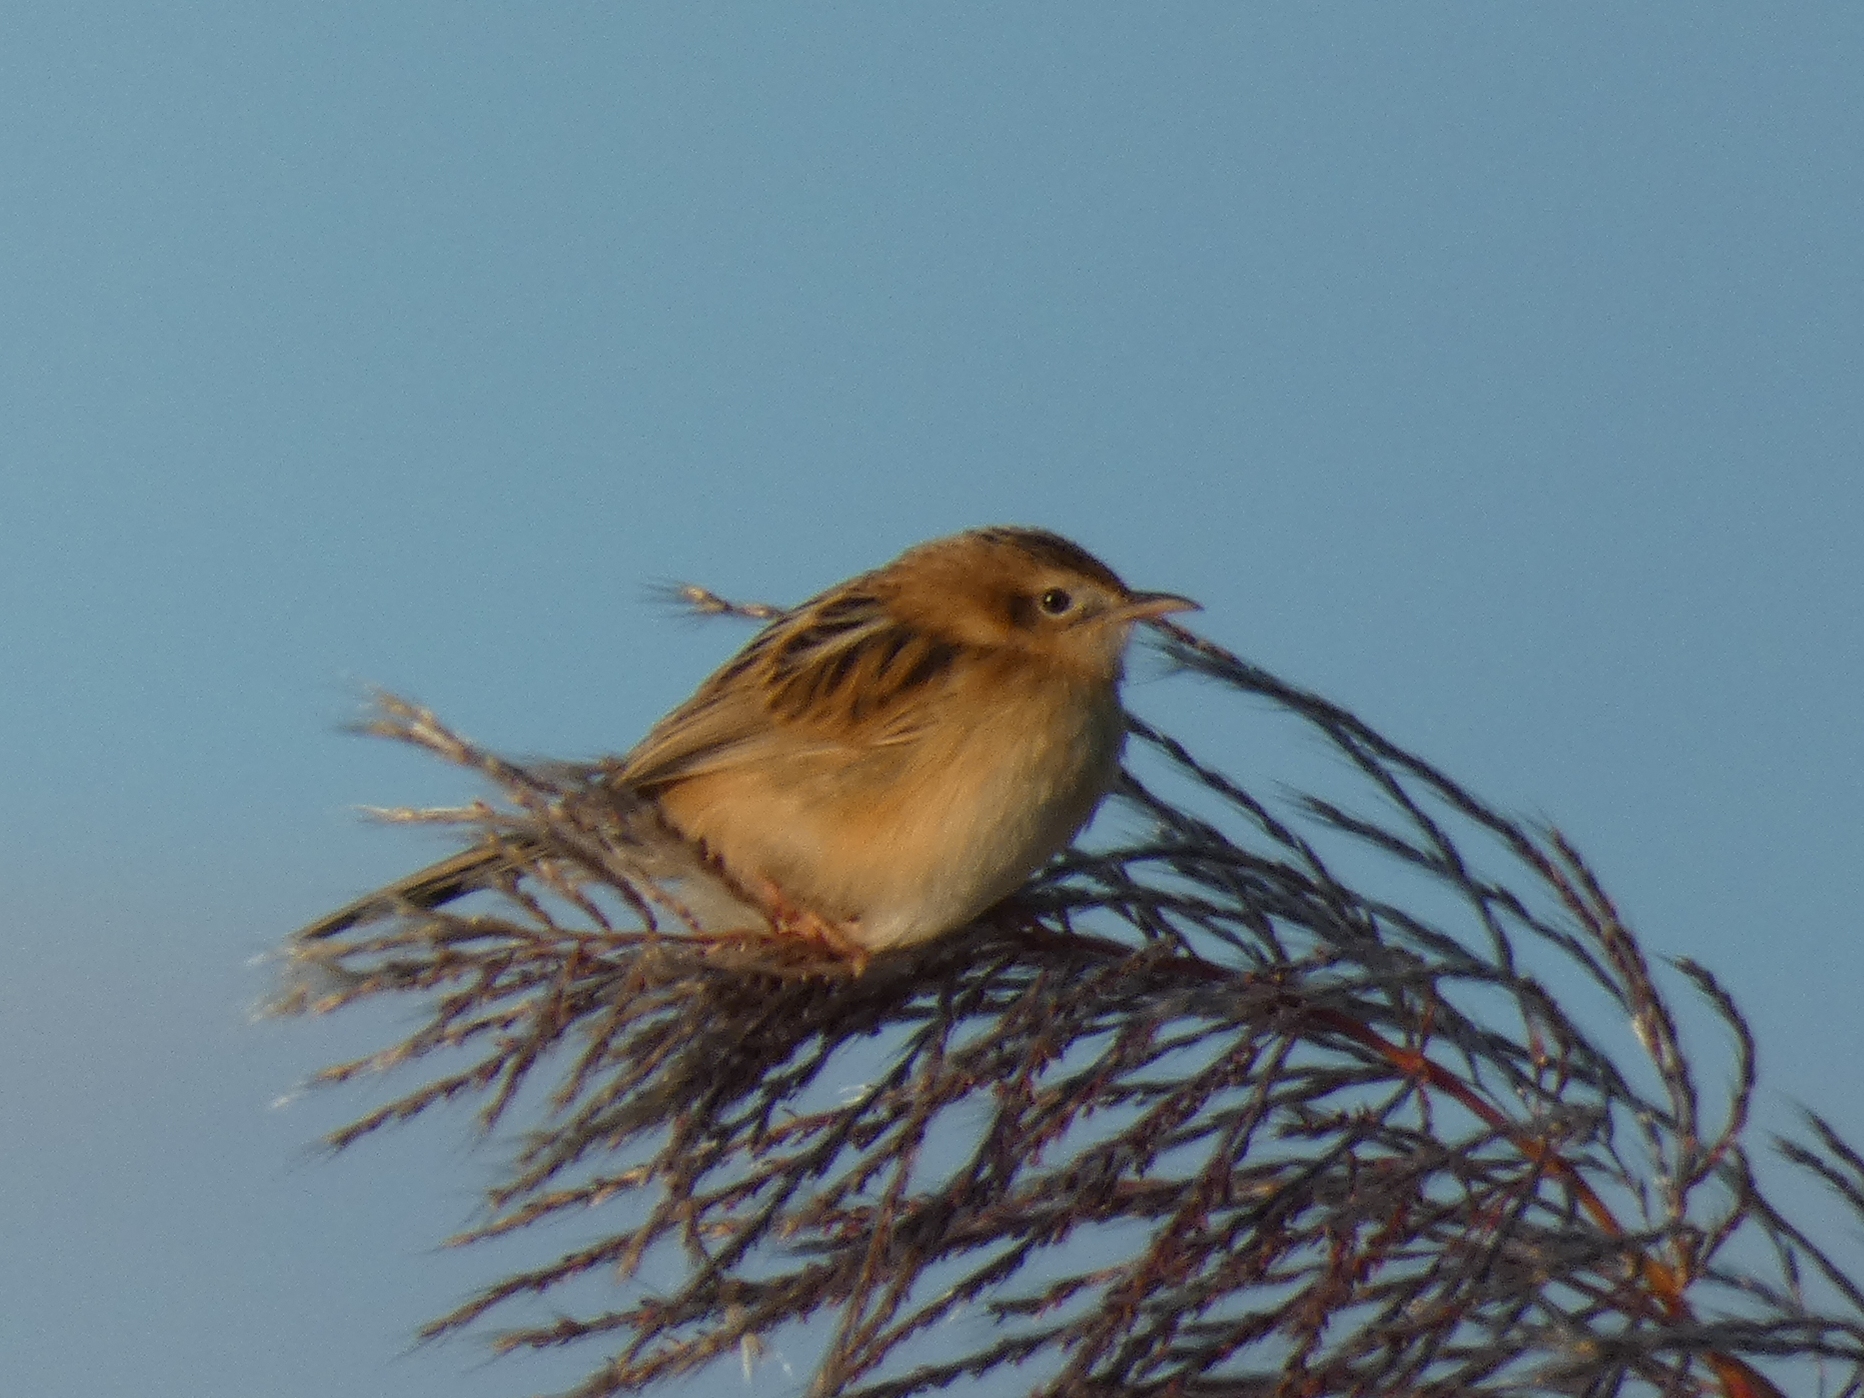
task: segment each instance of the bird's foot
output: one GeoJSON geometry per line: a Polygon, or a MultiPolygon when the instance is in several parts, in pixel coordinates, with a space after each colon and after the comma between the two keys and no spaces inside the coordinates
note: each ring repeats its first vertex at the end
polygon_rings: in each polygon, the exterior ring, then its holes
{"type": "Polygon", "coordinates": [[[796,938],[816,945],[837,959],[847,962],[855,976],[863,975],[871,954],[851,933],[848,924],[835,923],[809,910],[790,910],[786,915],[773,914],[773,926],[779,935],[796,938]]]}
{"type": "Polygon", "coordinates": [[[778,935],[813,944],[836,959],[848,963],[855,977],[863,974],[872,955],[853,933],[854,922],[837,922],[796,904],[780,889],[766,881],[759,890],[773,930],[778,935]]]}

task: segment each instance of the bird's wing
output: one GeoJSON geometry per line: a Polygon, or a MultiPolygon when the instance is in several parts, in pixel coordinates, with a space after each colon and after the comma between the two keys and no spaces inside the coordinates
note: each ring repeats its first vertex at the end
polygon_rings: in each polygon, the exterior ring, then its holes
{"type": "Polygon", "coordinates": [[[878,599],[857,588],[858,579],[776,621],[662,721],[622,761],[619,778],[640,791],[731,767],[844,755],[851,761],[872,750],[912,742],[926,726],[926,705],[910,702],[959,663],[961,647],[895,620],[878,599]]]}

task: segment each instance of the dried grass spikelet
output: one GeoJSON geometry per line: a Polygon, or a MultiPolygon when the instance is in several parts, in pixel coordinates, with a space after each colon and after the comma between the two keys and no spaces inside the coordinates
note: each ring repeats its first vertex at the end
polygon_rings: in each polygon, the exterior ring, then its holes
{"type": "MultiPolygon", "coordinates": [[[[696,936],[652,833],[582,768],[508,763],[458,737],[423,710],[383,697],[373,728],[482,773],[500,801],[400,817],[455,823],[514,852],[478,898],[432,910],[382,902],[340,935],[290,944],[280,1013],[325,1012],[389,994],[415,997],[426,1022],[381,1053],[324,1070],[325,1084],[391,1068],[420,1081],[330,1138],[337,1147],[448,1100],[475,1102],[482,1127],[524,1126],[483,1223],[453,1241],[573,1233],[555,1259],[500,1280],[428,1328],[436,1336],[502,1316],[501,1351],[585,1343],[603,1354],[577,1395],[637,1392],[734,1356],[748,1365],[772,1348],[812,1365],[811,1392],[877,1398],[975,1387],[1059,1395],[1777,1394],[1821,1366],[1835,1388],[1864,1385],[1864,1297],[1843,1268],[1765,1198],[1748,1164],[1754,1046],[1732,1001],[1704,968],[1678,963],[1700,1006],[1734,1035],[1733,1088],[1705,1096],[1672,1005],[1642,949],[1584,862],[1560,836],[1514,823],[1343,711],[1172,626],[1178,664],[1321,737],[1357,794],[1263,800],[1141,720],[1120,807],[1136,838],[1071,853],[977,926],[850,974],[830,956],[756,933],[696,936]],[[1643,1056],[1614,1055],[1590,1028],[1599,1006],[1634,1025],[1643,1056]]],[[[1810,1139],[1786,1150],[1864,1219],[1864,1161],[1816,1118],[1810,1139]]]]}

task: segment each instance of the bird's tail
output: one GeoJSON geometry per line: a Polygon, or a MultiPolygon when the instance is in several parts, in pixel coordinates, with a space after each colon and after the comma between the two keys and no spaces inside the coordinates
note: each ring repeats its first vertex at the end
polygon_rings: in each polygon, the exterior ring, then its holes
{"type": "Polygon", "coordinates": [[[293,940],[318,940],[339,934],[363,923],[377,920],[411,908],[422,910],[434,909],[474,891],[495,885],[499,873],[526,862],[527,852],[508,841],[476,845],[369,894],[297,930],[293,940]]]}

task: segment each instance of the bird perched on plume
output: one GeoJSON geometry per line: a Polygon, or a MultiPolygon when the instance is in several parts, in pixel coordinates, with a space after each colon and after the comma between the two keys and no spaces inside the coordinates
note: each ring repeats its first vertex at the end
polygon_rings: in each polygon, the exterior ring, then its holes
{"type": "MultiPolygon", "coordinates": [[[[649,804],[775,932],[814,937],[861,964],[872,953],[919,943],[962,926],[1008,894],[1071,842],[1116,781],[1126,731],[1118,691],[1132,626],[1197,606],[1174,594],[1134,591],[1088,551],[1047,530],[1003,527],[975,530],[918,545],[883,567],[851,579],[780,615],[624,756],[606,765],[603,781],[649,804]]],[[[308,926],[299,936],[323,938],[395,909],[431,908],[492,882],[515,858],[510,844],[487,841],[308,926]]]]}

